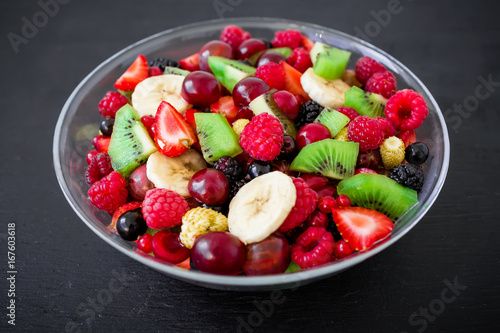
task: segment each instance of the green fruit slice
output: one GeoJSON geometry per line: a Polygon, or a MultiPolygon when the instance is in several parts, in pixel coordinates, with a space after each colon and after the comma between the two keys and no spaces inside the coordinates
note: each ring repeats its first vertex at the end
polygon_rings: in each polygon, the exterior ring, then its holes
{"type": "Polygon", "coordinates": [[[349,122],[350,120],[347,116],[331,108],[325,107],[321,112],[315,120],[314,122],[323,124],[330,130],[332,137],[336,136],[349,122]]]}
{"type": "Polygon", "coordinates": [[[334,47],[320,42],[316,42],[310,52],[311,59],[313,63],[313,69],[316,74],[328,80],[340,79],[346,68],[350,58],[351,52],[334,47]]]}
{"type": "Polygon", "coordinates": [[[384,97],[378,94],[363,91],[363,90],[355,86],[354,86],[345,92],[344,105],[347,107],[351,107],[355,109],[361,116],[378,117],[376,116],[384,117],[385,106],[388,101],[384,97]]]}
{"type": "Polygon", "coordinates": [[[208,56],[208,64],[210,68],[215,76],[224,87],[232,94],[235,85],[241,80],[246,77],[254,75],[256,70],[254,67],[244,64],[238,61],[216,56],[208,56]]]}

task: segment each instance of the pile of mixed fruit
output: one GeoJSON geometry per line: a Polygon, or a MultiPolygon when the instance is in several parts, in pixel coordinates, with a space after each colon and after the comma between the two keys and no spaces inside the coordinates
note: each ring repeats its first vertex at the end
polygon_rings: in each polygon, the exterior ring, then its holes
{"type": "Polygon", "coordinates": [[[422,166],[429,154],[429,147],[417,141],[415,131],[429,114],[426,103],[419,93],[408,89],[398,91],[395,76],[376,60],[365,56],[356,61],[354,70],[346,69],[352,53],[308,38],[295,30],[277,31],[271,42],[255,38],[238,26],[226,26],[219,39],[208,42],[198,52],[179,61],[163,58],[148,60],[141,54],[114,84],[116,91],[107,92],[99,104],[99,111],[104,118],[100,126],[100,134],[93,138],[94,148],[87,155],[86,181],[90,186],[88,193],[91,204],[113,216],[109,228],[127,241],[137,242],[137,249],[169,264],[210,273],[230,275],[259,275],[276,274],[317,267],[366,249],[389,235],[396,221],[416,204],[425,179],[422,166]]]}

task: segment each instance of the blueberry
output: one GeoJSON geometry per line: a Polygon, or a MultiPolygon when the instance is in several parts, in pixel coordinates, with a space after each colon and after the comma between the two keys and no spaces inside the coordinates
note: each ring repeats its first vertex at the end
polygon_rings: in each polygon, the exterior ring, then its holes
{"type": "Polygon", "coordinates": [[[140,236],[147,232],[148,227],[139,208],[135,210],[127,211],[119,217],[116,224],[116,228],[120,236],[124,239],[128,241],[134,241],[140,236]]]}
{"type": "Polygon", "coordinates": [[[101,123],[99,128],[103,135],[108,137],[112,135],[114,123],[114,119],[112,118],[106,117],[101,123]]]}
{"type": "Polygon", "coordinates": [[[425,143],[420,142],[416,142],[412,144],[411,144],[406,148],[405,155],[405,159],[410,163],[416,165],[422,165],[427,159],[429,155],[429,149],[425,143]]]}
{"type": "Polygon", "coordinates": [[[272,171],[272,167],[269,163],[257,160],[256,160],[252,162],[251,162],[249,166],[248,165],[247,175],[250,180],[255,178],[261,175],[268,173],[272,171]]]}

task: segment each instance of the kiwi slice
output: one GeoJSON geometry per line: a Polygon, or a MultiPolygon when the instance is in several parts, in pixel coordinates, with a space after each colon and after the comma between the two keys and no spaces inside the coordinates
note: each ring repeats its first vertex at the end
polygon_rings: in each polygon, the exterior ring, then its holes
{"type": "Polygon", "coordinates": [[[145,163],[150,155],[158,150],[157,149],[147,130],[141,121],[138,113],[131,105],[127,104],[117,111],[109,146],[108,153],[111,159],[111,163],[114,170],[119,172],[125,178],[129,176],[136,168],[145,163]]]}
{"type": "Polygon", "coordinates": [[[284,130],[284,134],[291,136],[295,139],[297,132],[294,123],[289,119],[285,115],[278,106],[274,100],[273,95],[277,90],[273,89],[259,96],[252,101],[249,106],[255,115],[258,115],[265,112],[274,116],[279,120],[282,125],[284,130]]]}
{"type": "Polygon", "coordinates": [[[338,194],[343,194],[349,197],[353,205],[376,210],[377,211],[384,214],[389,218],[394,221],[398,219],[413,207],[418,201],[417,193],[415,190],[402,186],[395,181],[383,175],[375,174],[359,174],[344,180],[339,183],[337,189],[338,194]]]}
{"type": "Polygon", "coordinates": [[[181,69],[181,68],[166,66],[164,70],[164,74],[171,74],[184,76],[184,77],[191,73],[190,71],[181,69]]]}
{"type": "Polygon", "coordinates": [[[195,113],[194,115],[198,137],[204,159],[209,163],[212,164],[217,161],[220,157],[225,156],[233,157],[239,154],[243,151],[239,144],[239,138],[230,125],[225,117],[216,113],[195,113]]]}
{"type": "Polygon", "coordinates": [[[347,107],[351,107],[355,109],[360,115],[372,117],[378,117],[376,116],[384,117],[384,113],[387,100],[382,96],[378,94],[374,93],[366,92],[359,88],[354,86],[345,92],[344,105],[347,107]]]}
{"type": "Polygon", "coordinates": [[[258,60],[262,54],[268,51],[273,51],[279,53],[280,53],[286,58],[288,58],[293,52],[292,48],[286,47],[283,47],[279,48],[272,48],[265,50],[256,52],[256,53],[251,56],[247,59],[249,63],[255,66],[258,60]]]}
{"type": "Polygon", "coordinates": [[[217,56],[208,56],[208,64],[210,68],[215,76],[224,87],[232,94],[235,85],[241,80],[246,77],[254,75],[256,70],[254,67],[247,65],[237,61],[217,56]]]}
{"type": "Polygon", "coordinates": [[[310,52],[311,59],[313,63],[313,69],[316,74],[328,80],[332,80],[341,78],[346,68],[350,58],[351,52],[334,47],[320,42],[316,42],[310,52]]]}
{"type": "Polygon", "coordinates": [[[298,154],[292,162],[290,169],[294,171],[319,174],[329,178],[338,179],[343,179],[353,176],[359,149],[359,144],[355,142],[345,142],[332,139],[325,139],[305,146],[298,154]]]}
{"type": "Polygon", "coordinates": [[[314,122],[323,124],[330,130],[332,137],[336,136],[340,131],[343,128],[349,123],[350,119],[345,115],[329,107],[325,107],[320,113],[314,122]]]}

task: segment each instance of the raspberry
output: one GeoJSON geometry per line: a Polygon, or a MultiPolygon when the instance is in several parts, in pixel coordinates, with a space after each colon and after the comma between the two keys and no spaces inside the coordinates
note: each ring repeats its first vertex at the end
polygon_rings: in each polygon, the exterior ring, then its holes
{"type": "Polygon", "coordinates": [[[197,237],[209,232],[218,231],[228,231],[228,221],[226,216],[212,209],[199,207],[187,211],[182,218],[182,223],[180,236],[180,240],[187,248],[191,249],[197,237]]]}
{"type": "Polygon", "coordinates": [[[255,77],[259,78],[266,82],[272,89],[276,89],[280,90],[284,88],[286,75],[284,69],[278,63],[270,62],[258,67],[255,74],[255,77]]]}
{"type": "Polygon", "coordinates": [[[90,163],[85,172],[85,177],[87,184],[91,185],[98,181],[112,172],[113,170],[110,157],[107,153],[97,153],[92,159],[90,163]]]}
{"type": "Polygon", "coordinates": [[[428,107],[423,97],[415,91],[407,89],[399,91],[387,101],[385,112],[386,118],[390,120],[394,126],[398,131],[409,131],[414,130],[420,126],[428,114],[428,107]]]}
{"type": "Polygon", "coordinates": [[[291,252],[292,259],[297,265],[303,269],[311,268],[325,264],[332,261],[334,259],[333,255],[335,247],[335,242],[332,234],[322,227],[309,227],[298,237],[296,243],[292,245],[291,252]]]}
{"type": "Polygon", "coordinates": [[[349,107],[341,107],[336,110],[348,117],[351,121],[355,118],[361,115],[353,108],[349,107]]]}
{"type": "Polygon", "coordinates": [[[382,128],[383,129],[385,134],[385,138],[388,138],[395,135],[395,129],[391,122],[386,118],[382,117],[377,117],[373,118],[376,119],[379,123],[379,124],[382,128]]]}
{"type": "Polygon", "coordinates": [[[243,169],[240,163],[233,158],[227,156],[223,156],[217,160],[214,164],[214,169],[222,171],[227,178],[229,183],[233,183],[242,178],[243,178],[243,169]]]}
{"type": "Polygon", "coordinates": [[[251,34],[238,27],[233,25],[229,25],[225,27],[221,33],[220,40],[228,44],[234,49],[235,49],[244,41],[251,38],[251,34]]]}
{"type": "Polygon", "coordinates": [[[385,169],[389,170],[393,168],[402,163],[405,157],[405,146],[403,141],[395,136],[390,136],[392,137],[386,138],[380,148],[380,152],[381,156],[385,169]]]}
{"type": "Polygon", "coordinates": [[[251,121],[246,125],[239,138],[239,142],[242,148],[253,158],[264,161],[270,161],[280,154],[280,151],[283,144],[283,127],[277,118],[266,113],[261,114],[253,117],[251,121]]]}
{"type": "Polygon", "coordinates": [[[348,126],[348,138],[352,141],[360,143],[359,148],[362,151],[366,151],[374,149],[380,146],[384,139],[385,133],[379,124],[378,121],[367,116],[359,116],[350,122],[348,126]]]}
{"type": "Polygon", "coordinates": [[[310,55],[310,53],[303,48],[299,47],[294,49],[292,54],[288,57],[287,62],[291,65],[296,69],[302,73],[304,73],[308,68],[313,66],[310,55]]]}
{"type": "Polygon", "coordinates": [[[124,105],[129,103],[128,99],[119,92],[108,91],[99,103],[99,112],[102,116],[106,117],[115,118],[116,112],[124,105]]]}
{"type": "Polygon", "coordinates": [[[355,75],[360,83],[365,84],[372,75],[378,72],[382,71],[386,71],[386,68],[381,64],[369,57],[366,56],[359,59],[355,66],[355,75]]]}
{"type": "Polygon", "coordinates": [[[143,202],[142,212],[145,220],[148,226],[153,229],[160,229],[171,228],[182,223],[182,216],[189,210],[187,201],[182,196],[175,192],[170,190],[158,188],[147,191],[143,202]]]}
{"type": "Polygon", "coordinates": [[[388,99],[396,93],[397,89],[397,84],[395,76],[391,72],[387,71],[379,72],[373,74],[367,81],[364,89],[368,92],[379,94],[388,99]]]}
{"type": "Polygon", "coordinates": [[[280,227],[278,231],[286,232],[298,226],[308,218],[309,216],[316,208],[318,200],[318,196],[316,192],[309,188],[307,184],[303,179],[299,178],[293,178],[293,182],[295,186],[296,190],[296,200],[294,206],[285,220],[280,227]]]}
{"type": "Polygon", "coordinates": [[[296,30],[287,30],[285,31],[277,31],[273,40],[271,41],[273,48],[288,47],[292,48],[293,49],[297,48],[301,46],[302,36],[300,32],[296,30]]]}
{"type": "Polygon", "coordinates": [[[119,207],[126,203],[127,197],[128,197],[127,184],[125,180],[120,173],[113,171],[109,175],[94,183],[88,191],[88,195],[92,204],[99,209],[105,211],[111,215],[119,207]]]}

